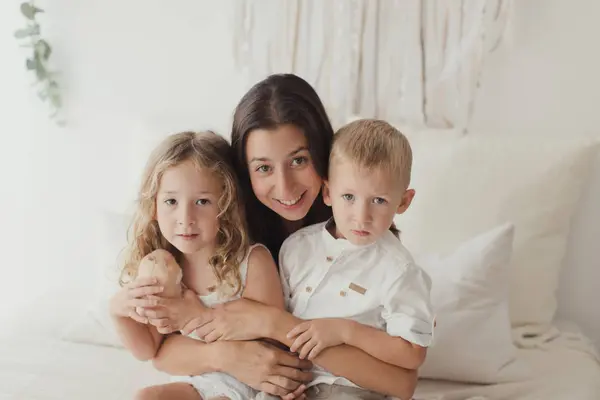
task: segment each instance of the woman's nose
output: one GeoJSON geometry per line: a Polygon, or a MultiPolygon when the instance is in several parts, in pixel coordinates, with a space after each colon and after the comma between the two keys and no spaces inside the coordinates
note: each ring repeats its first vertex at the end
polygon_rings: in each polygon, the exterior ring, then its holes
{"type": "Polygon", "coordinates": [[[292,190],[294,185],[293,183],[293,179],[292,175],[288,171],[284,169],[280,169],[276,175],[276,191],[277,195],[280,200],[291,200],[290,196],[291,197],[295,195],[292,190]]]}

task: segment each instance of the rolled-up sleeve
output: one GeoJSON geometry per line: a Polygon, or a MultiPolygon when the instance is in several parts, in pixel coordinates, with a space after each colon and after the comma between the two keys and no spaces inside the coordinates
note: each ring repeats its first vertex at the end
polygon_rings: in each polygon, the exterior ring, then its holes
{"type": "Polygon", "coordinates": [[[412,262],[403,267],[387,280],[387,285],[384,285],[383,304],[383,311],[382,316],[386,323],[386,330],[388,334],[402,338],[412,343],[428,348],[432,344],[435,317],[430,298],[431,280],[427,273],[412,262]]]}

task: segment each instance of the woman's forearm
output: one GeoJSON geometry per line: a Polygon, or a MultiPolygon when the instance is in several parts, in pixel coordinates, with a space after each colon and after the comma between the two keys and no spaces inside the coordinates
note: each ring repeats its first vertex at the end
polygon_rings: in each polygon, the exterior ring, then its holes
{"type": "Polygon", "coordinates": [[[210,372],[217,372],[221,370],[221,366],[222,355],[220,349],[228,344],[225,342],[217,342],[208,344],[182,335],[176,334],[166,338],[162,344],[153,360],[153,364],[156,369],[171,375],[199,375],[210,372]]]}
{"type": "MultiPolygon", "coordinates": [[[[417,371],[404,369],[384,362],[357,348],[347,345],[341,345],[325,349],[315,358],[314,362],[337,376],[341,376],[364,388],[388,395],[397,397],[403,400],[412,398],[417,382],[417,371]]],[[[303,321],[287,312],[271,308],[267,336],[288,346],[292,345],[294,339],[287,338],[287,332],[303,321]]]]}

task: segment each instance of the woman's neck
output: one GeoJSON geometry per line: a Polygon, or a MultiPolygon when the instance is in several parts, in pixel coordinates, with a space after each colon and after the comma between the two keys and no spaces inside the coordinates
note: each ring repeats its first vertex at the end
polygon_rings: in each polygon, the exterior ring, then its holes
{"type": "Polygon", "coordinates": [[[301,220],[293,221],[285,220],[284,218],[283,223],[283,227],[287,237],[288,236],[294,233],[298,230],[302,228],[304,226],[304,222],[301,218],[301,220]]]}

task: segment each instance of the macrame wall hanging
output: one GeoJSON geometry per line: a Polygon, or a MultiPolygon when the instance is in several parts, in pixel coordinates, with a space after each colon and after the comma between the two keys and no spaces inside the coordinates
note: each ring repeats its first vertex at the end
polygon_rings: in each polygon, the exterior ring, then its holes
{"type": "Polygon", "coordinates": [[[335,127],[355,116],[383,118],[398,124],[446,129],[466,129],[473,112],[475,95],[486,56],[497,47],[506,33],[511,9],[511,0],[285,0],[241,0],[236,3],[234,44],[237,63],[251,84],[273,73],[290,72],[300,75],[313,85],[325,104],[335,127]]]}

